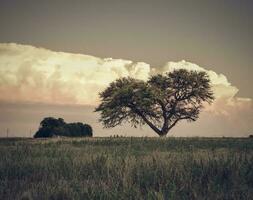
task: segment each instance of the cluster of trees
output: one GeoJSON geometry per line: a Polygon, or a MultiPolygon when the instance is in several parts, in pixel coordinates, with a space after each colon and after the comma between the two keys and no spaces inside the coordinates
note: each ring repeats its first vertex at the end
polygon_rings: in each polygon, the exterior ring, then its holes
{"type": "MultiPolygon", "coordinates": [[[[169,131],[179,122],[186,119],[189,123],[198,119],[200,112],[203,108],[205,103],[213,103],[214,97],[208,73],[201,71],[191,71],[183,69],[179,69],[165,74],[159,74],[152,76],[146,81],[138,80],[130,77],[118,79],[110,84],[100,95],[101,103],[94,111],[101,113],[100,122],[102,122],[105,128],[111,128],[126,122],[130,123],[133,127],[141,126],[146,124],[160,136],[166,136],[169,131]]],[[[64,136],[92,136],[92,129],[90,125],[79,123],[65,123],[62,118],[57,119],[51,117],[43,119],[40,124],[40,128],[33,137],[51,137],[55,135],[64,136]]]]}
{"type": "Polygon", "coordinates": [[[93,133],[92,131],[92,127],[90,125],[81,123],[82,122],[72,123],[67,123],[63,120],[65,119],[59,118],[58,119],[51,117],[46,117],[48,118],[44,118],[40,123],[40,126],[38,131],[35,133],[34,138],[45,137],[61,136],[78,137],[92,137],[93,133]]]}

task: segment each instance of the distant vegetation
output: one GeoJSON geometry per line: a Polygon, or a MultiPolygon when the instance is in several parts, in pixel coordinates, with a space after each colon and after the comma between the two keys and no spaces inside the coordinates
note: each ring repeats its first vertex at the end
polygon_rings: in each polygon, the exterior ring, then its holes
{"type": "Polygon", "coordinates": [[[101,103],[95,110],[102,113],[100,120],[106,128],[114,127],[123,123],[124,122],[129,122],[134,127],[146,124],[160,136],[166,136],[169,131],[181,120],[186,120],[189,122],[197,120],[200,112],[203,107],[204,102],[212,103],[214,96],[211,88],[209,76],[206,72],[190,71],[183,69],[181,69],[161,75],[162,74],[151,76],[147,82],[128,77],[119,79],[113,82],[100,94],[101,103]]]}
{"type": "Polygon", "coordinates": [[[40,124],[39,130],[35,133],[34,138],[47,137],[59,136],[78,137],[91,137],[93,133],[92,134],[92,129],[90,125],[81,123],[80,122],[74,123],[67,123],[61,118],[56,119],[56,118],[51,117],[47,117],[42,120],[40,124]]]}
{"type": "Polygon", "coordinates": [[[140,200],[144,199],[195,200],[203,199],[210,200],[222,199],[227,200],[238,199],[252,199],[253,195],[253,140],[246,138],[141,138],[129,138],[120,137],[116,138],[68,138],[43,140],[25,139],[0,139],[0,199],[12,200],[29,199],[43,200],[50,199],[54,200],[113,199],[140,200]]]}

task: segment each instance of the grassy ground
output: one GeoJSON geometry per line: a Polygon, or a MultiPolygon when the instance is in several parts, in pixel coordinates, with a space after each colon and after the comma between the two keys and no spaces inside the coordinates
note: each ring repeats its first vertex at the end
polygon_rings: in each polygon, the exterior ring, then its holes
{"type": "Polygon", "coordinates": [[[253,195],[253,139],[243,139],[221,138],[217,139],[199,138],[102,138],[72,139],[55,139],[46,140],[24,139],[0,139],[0,199],[80,199],[213,199],[252,199],[253,195]]]}

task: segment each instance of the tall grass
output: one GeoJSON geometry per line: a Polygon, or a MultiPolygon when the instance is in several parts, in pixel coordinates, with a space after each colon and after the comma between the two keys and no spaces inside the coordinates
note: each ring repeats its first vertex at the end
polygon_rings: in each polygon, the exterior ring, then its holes
{"type": "Polygon", "coordinates": [[[80,139],[51,139],[45,140],[23,139],[0,139],[0,199],[99,199],[252,199],[253,193],[253,139],[243,139],[221,138],[217,139],[205,138],[93,138],[80,139]]]}

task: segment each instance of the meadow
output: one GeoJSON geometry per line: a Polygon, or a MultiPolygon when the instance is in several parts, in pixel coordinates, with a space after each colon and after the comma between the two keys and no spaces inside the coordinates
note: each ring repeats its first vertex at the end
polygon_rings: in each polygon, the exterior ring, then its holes
{"type": "Polygon", "coordinates": [[[54,200],[67,199],[191,199],[252,199],[253,195],[253,139],[249,138],[139,138],[110,137],[112,138],[62,138],[42,139],[6,138],[0,139],[0,199],[8,200],[21,199],[37,199],[41,200],[50,199],[54,200]]]}

